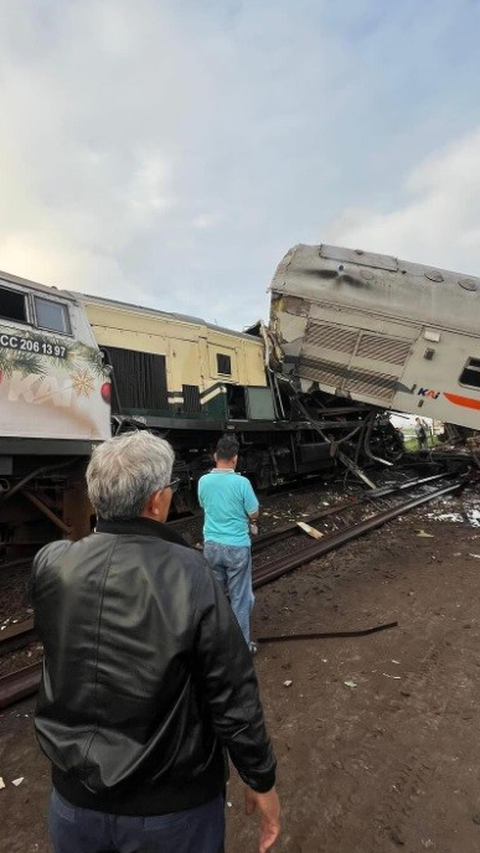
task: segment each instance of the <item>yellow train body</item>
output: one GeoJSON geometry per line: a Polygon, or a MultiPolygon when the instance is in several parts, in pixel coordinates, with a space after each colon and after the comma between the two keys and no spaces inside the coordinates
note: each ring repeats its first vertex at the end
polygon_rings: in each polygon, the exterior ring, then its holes
{"type": "Polygon", "coordinates": [[[212,417],[213,412],[225,414],[225,405],[231,388],[266,388],[266,382],[263,345],[260,339],[214,326],[200,319],[176,315],[88,296],[76,294],[83,306],[99,347],[105,352],[106,360],[111,356],[115,371],[119,371],[118,353],[138,353],[160,357],[155,361],[157,377],[164,371],[165,397],[164,405],[153,407],[150,402],[144,406],[129,406],[129,411],[136,416],[178,414],[212,417]],[[197,405],[192,405],[195,397],[197,405]]]}

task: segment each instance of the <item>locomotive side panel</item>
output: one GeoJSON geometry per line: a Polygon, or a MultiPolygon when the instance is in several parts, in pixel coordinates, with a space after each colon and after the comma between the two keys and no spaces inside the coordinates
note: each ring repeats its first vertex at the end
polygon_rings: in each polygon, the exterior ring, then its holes
{"type": "MultiPolygon", "coordinates": [[[[255,477],[258,484],[268,485],[298,472],[298,456],[294,446],[301,438],[297,423],[286,418],[281,422],[277,421],[272,389],[266,377],[264,343],[259,337],[217,327],[198,319],[141,308],[78,294],[90,321],[96,338],[112,368],[113,412],[118,418],[118,429],[131,428],[132,418],[168,438],[176,451],[176,470],[194,493],[196,479],[210,467],[216,441],[225,430],[234,431],[240,440],[242,469],[255,477]],[[165,396],[160,405],[152,405],[160,386],[165,385],[165,396]],[[136,396],[126,395],[127,386],[136,388],[136,396]]],[[[322,455],[321,466],[326,465],[322,455]]]]}
{"type": "Polygon", "coordinates": [[[255,338],[214,327],[193,318],[186,318],[82,296],[82,300],[97,341],[113,368],[113,387],[121,385],[121,368],[132,370],[131,381],[139,381],[139,372],[134,373],[135,361],[142,354],[144,371],[152,373],[150,385],[132,407],[119,392],[113,406],[119,413],[145,418],[147,423],[153,426],[160,426],[159,419],[175,418],[175,426],[180,429],[183,422],[202,420],[213,424],[219,429],[221,423],[234,416],[230,409],[242,412],[245,418],[246,405],[240,389],[252,386],[266,388],[262,342],[255,338]],[[151,405],[155,386],[165,384],[165,398],[161,405],[151,405]]]}

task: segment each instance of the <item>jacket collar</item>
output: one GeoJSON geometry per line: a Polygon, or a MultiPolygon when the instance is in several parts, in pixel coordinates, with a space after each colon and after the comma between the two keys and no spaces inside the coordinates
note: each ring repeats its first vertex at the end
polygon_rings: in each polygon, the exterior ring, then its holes
{"type": "Polygon", "coordinates": [[[166,524],[142,517],[117,520],[109,520],[98,518],[96,526],[96,531],[102,533],[108,533],[117,535],[128,534],[151,536],[155,536],[165,541],[189,547],[187,543],[180,534],[177,533],[166,524]]]}

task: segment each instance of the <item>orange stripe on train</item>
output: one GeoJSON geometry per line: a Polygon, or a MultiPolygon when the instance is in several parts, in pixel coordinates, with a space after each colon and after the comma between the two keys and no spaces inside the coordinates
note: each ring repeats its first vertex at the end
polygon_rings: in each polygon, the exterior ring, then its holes
{"type": "Polygon", "coordinates": [[[475,400],[475,399],[462,396],[454,394],[444,393],[445,398],[454,404],[457,405],[473,409],[480,409],[480,400],[475,400]]]}

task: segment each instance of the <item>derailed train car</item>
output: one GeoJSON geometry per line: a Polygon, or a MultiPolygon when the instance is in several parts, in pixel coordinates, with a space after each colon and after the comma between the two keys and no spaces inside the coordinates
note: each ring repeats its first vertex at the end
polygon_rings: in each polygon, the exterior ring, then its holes
{"type": "Polygon", "coordinates": [[[289,251],[279,265],[271,285],[271,308],[270,327],[282,351],[280,370],[304,393],[318,392],[386,409],[411,413],[477,430],[480,425],[480,279],[400,260],[394,257],[324,245],[314,246],[298,245],[289,251]]]}

